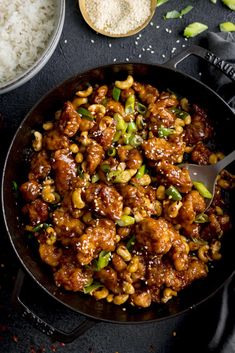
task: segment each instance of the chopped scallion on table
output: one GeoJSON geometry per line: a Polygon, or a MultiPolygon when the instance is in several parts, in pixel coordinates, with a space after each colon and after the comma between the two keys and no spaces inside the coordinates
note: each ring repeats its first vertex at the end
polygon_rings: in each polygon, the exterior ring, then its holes
{"type": "Polygon", "coordinates": [[[235,9],[235,0],[222,0],[223,3],[232,10],[234,11],[235,9]]]}
{"type": "Polygon", "coordinates": [[[219,24],[220,30],[220,31],[225,32],[230,32],[235,31],[235,23],[229,22],[224,22],[219,24]]]}
{"type": "Polygon", "coordinates": [[[164,19],[176,19],[181,18],[188,13],[193,9],[193,6],[189,5],[187,6],[183,9],[180,11],[174,10],[167,12],[165,16],[164,15],[164,19]]]}
{"type": "Polygon", "coordinates": [[[156,6],[158,7],[168,2],[170,0],[156,0],[156,4],[158,4],[156,6]]]}
{"type": "Polygon", "coordinates": [[[198,35],[208,29],[208,26],[202,23],[198,22],[196,22],[189,24],[184,30],[183,35],[188,38],[194,37],[198,35]]]}

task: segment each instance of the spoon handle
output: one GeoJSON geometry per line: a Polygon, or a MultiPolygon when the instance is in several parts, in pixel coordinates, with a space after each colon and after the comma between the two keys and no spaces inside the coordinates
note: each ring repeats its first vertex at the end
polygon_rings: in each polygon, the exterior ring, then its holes
{"type": "Polygon", "coordinates": [[[216,169],[217,173],[218,173],[231,163],[235,160],[235,150],[232,152],[220,161],[214,166],[216,169]]]}

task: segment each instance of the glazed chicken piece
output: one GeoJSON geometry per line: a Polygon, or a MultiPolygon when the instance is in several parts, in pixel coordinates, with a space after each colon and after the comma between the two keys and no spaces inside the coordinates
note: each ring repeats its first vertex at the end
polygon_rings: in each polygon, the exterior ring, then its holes
{"type": "Polygon", "coordinates": [[[66,261],[68,262],[64,264],[54,273],[54,276],[55,282],[58,287],[63,287],[67,290],[76,292],[79,291],[83,291],[84,287],[90,283],[91,283],[92,277],[92,272],[89,270],[81,267],[77,265],[73,265],[70,261],[66,261]]]}
{"type": "Polygon", "coordinates": [[[107,122],[104,120],[107,118],[111,119],[108,117],[103,117],[102,119],[98,119],[98,121],[91,130],[91,136],[102,146],[105,151],[109,149],[113,141],[114,136],[116,132],[116,125],[115,120],[114,120],[107,122]]]}
{"type": "Polygon", "coordinates": [[[52,214],[52,220],[56,234],[57,234],[57,238],[63,241],[63,238],[72,237],[70,238],[75,237],[79,235],[82,235],[85,227],[81,220],[77,219],[73,217],[68,213],[66,209],[61,208],[57,208],[52,214]]]}
{"type": "Polygon", "coordinates": [[[211,151],[202,143],[204,142],[198,142],[194,148],[191,154],[191,158],[194,163],[201,165],[208,165],[209,163],[209,158],[211,154],[211,151]]]}
{"type": "Polygon", "coordinates": [[[206,207],[206,204],[204,198],[200,195],[198,191],[194,190],[193,190],[183,198],[183,204],[179,211],[179,220],[182,226],[186,225],[186,229],[188,224],[192,224],[194,222],[195,218],[198,213],[203,213],[206,207]]]}
{"type": "Polygon", "coordinates": [[[88,146],[86,150],[87,155],[86,156],[86,160],[87,164],[86,165],[86,169],[89,174],[93,174],[98,166],[100,164],[104,157],[104,151],[102,147],[98,143],[94,142],[89,145],[88,146]]]}
{"type": "Polygon", "coordinates": [[[181,163],[183,158],[183,154],[186,146],[184,142],[173,143],[162,138],[159,138],[153,137],[143,143],[142,146],[144,150],[145,156],[149,159],[153,161],[167,160],[171,163],[181,163]]]}
{"type": "Polygon", "coordinates": [[[89,264],[98,254],[101,250],[110,251],[114,251],[116,242],[116,230],[114,222],[110,220],[106,219],[97,219],[92,223],[91,227],[87,228],[85,233],[80,237],[76,243],[77,254],[77,258],[80,264],[83,265],[89,264]]]}
{"type": "Polygon", "coordinates": [[[59,119],[59,129],[61,133],[69,137],[73,137],[77,132],[82,119],[81,118],[74,108],[71,102],[69,102],[69,101],[65,103],[59,119]]]}
{"type": "Polygon", "coordinates": [[[33,201],[32,202],[25,205],[22,210],[24,214],[28,215],[30,222],[33,226],[36,226],[37,224],[44,223],[47,219],[49,215],[48,207],[47,203],[43,202],[41,199],[37,199],[33,201]]]}
{"type": "Polygon", "coordinates": [[[49,174],[51,170],[51,166],[48,154],[47,153],[45,150],[43,150],[33,155],[31,162],[31,167],[29,175],[29,180],[36,180],[45,179],[49,174]]]}
{"type": "Polygon", "coordinates": [[[141,166],[143,162],[143,158],[140,152],[140,151],[135,148],[129,150],[122,146],[121,146],[117,148],[117,152],[121,162],[125,162],[128,169],[139,169],[141,166]]]}
{"type": "Polygon", "coordinates": [[[20,190],[24,199],[27,201],[32,201],[36,199],[40,194],[41,192],[41,188],[40,184],[36,181],[34,180],[32,180],[24,183],[20,186],[20,190]]]}
{"type": "Polygon", "coordinates": [[[149,84],[147,84],[147,85],[136,82],[134,82],[132,88],[138,93],[139,97],[143,103],[147,104],[154,103],[157,99],[159,97],[159,93],[157,89],[149,84]]]}
{"type": "Polygon", "coordinates": [[[61,149],[65,149],[69,147],[69,141],[68,137],[64,135],[59,131],[56,128],[45,133],[43,137],[42,144],[43,142],[43,147],[45,150],[54,151],[61,149]]]}
{"type": "Polygon", "coordinates": [[[182,169],[175,165],[169,163],[169,162],[165,161],[161,161],[161,162],[157,164],[157,170],[161,175],[161,182],[167,186],[173,185],[177,187],[179,191],[183,193],[187,193],[191,190],[193,185],[188,171],[186,168],[182,168],[182,169]]]}
{"type": "Polygon", "coordinates": [[[191,124],[187,125],[185,128],[185,136],[184,140],[187,144],[191,145],[194,145],[200,141],[204,141],[209,139],[212,135],[213,130],[211,126],[209,125],[207,117],[205,111],[194,104],[193,107],[194,112],[193,113],[191,117],[191,124]]]}
{"type": "Polygon", "coordinates": [[[107,216],[113,220],[117,220],[121,218],[123,206],[123,201],[122,197],[116,190],[114,186],[108,186],[104,184],[90,184],[84,193],[85,199],[86,201],[94,211],[103,216],[107,216]]]}
{"type": "Polygon", "coordinates": [[[55,173],[55,184],[58,191],[61,195],[64,195],[69,188],[71,183],[72,179],[76,177],[76,164],[71,154],[71,152],[65,149],[61,149],[63,150],[57,150],[54,155],[54,159],[52,163],[52,167],[55,173]]]}

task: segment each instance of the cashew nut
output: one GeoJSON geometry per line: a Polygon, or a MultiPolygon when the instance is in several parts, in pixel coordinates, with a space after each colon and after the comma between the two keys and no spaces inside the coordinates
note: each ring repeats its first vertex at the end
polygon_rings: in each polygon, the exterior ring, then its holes
{"type": "Polygon", "coordinates": [[[124,89],[128,89],[133,85],[134,81],[133,77],[130,75],[128,75],[127,79],[123,81],[115,81],[115,85],[117,88],[124,89]]]}

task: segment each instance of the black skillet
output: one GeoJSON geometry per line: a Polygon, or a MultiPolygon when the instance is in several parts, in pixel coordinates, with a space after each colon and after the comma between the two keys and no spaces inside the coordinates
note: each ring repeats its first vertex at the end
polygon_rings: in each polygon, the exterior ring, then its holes
{"type": "MultiPolygon", "coordinates": [[[[218,68],[235,83],[235,73],[233,67],[203,48],[193,46],[172,59],[163,65],[135,64],[115,64],[93,69],[68,80],[51,91],[36,104],[21,123],[10,146],[3,171],[2,192],[2,201],[4,217],[9,239],[22,265],[24,271],[19,272],[16,282],[14,296],[23,316],[28,319],[43,332],[54,339],[64,342],[70,342],[82,334],[91,326],[100,321],[124,324],[135,324],[153,322],[169,318],[186,311],[205,301],[222,286],[235,270],[234,252],[235,246],[235,219],[234,226],[225,236],[222,251],[223,257],[210,272],[208,278],[196,282],[179,294],[177,298],[170,301],[163,305],[152,305],[149,309],[140,310],[129,306],[125,312],[118,306],[103,301],[97,301],[93,298],[79,293],[66,292],[59,289],[54,285],[50,271],[39,259],[36,251],[32,250],[19,224],[20,208],[16,203],[15,195],[12,191],[12,181],[16,180],[19,184],[26,179],[27,159],[32,137],[32,130],[40,126],[43,120],[52,117],[55,111],[60,108],[63,102],[72,97],[80,84],[88,82],[92,84],[113,82],[117,79],[126,79],[127,73],[133,75],[136,80],[151,83],[160,89],[170,89],[180,95],[188,97],[192,102],[197,103],[206,108],[216,128],[218,147],[226,153],[232,152],[235,146],[234,130],[235,118],[234,114],[227,103],[218,95],[206,85],[191,77],[176,70],[178,64],[190,55],[197,55],[218,68]],[[34,314],[22,301],[20,295],[25,272],[29,274],[37,284],[58,302],[84,316],[84,322],[72,332],[63,332],[46,323],[34,314]]],[[[235,206],[235,196],[231,193],[230,197],[231,209],[235,206]]]]}

